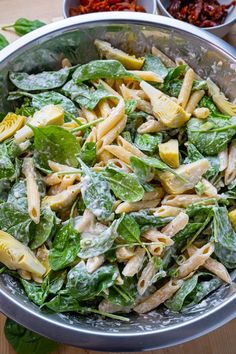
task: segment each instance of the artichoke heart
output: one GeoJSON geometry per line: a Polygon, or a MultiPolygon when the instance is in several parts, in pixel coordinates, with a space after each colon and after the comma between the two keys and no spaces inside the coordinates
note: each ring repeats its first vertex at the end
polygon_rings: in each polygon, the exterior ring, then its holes
{"type": "Polygon", "coordinates": [[[144,81],[139,84],[143,90],[147,95],[150,99],[153,110],[154,116],[166,126],[170,128],[177,128],[182,126],[189,120],[190,116],[183,108],[162,92],[144,81]]]}
{"type": "Polygon", "coordinates": [[[236,105],[228,101],[224,94],[220,91],[220,89],[212,80],[208,78],[207,81],[208,90],[209,94],[212,98],[218,109],[223,113],[232,116],[236,115],[236,105]]]}
{"type": "MultiPolygon", "coordinates": [[[[32,118],[28,120],[28,123],[33,126],[40,127],[48,125],[60,125],[64,124],[64,111],[62,107],[58,105],[49,105],[45,106],[40,110],[36,112],[35,113],[32,118]]],[[[19,144],[33,137],[33,132],[31,128],[26,125],[17,131],[14,137],[17,144],[19,144]]]]}
{"type": "Polygon", "coordinates": [[[46,270],[42,264],[38,260],[29,248],[24,245],[17,240],[9,234],[3,231],[0,231],[0,262],[12,270],[24,270],[37,275],[38,276],[43,276],[46,270]]]}
{"type": "Polygon", "coordinates": [[[209,169],[210,165],[208,159],[202,159],[195,162],[184,165],[182,165],[174,171],[177,173],[177,174],[187,180],[187,182],[185,182],[176,175],[174,175],[170,172],[158,172],[157,175],[162,185],[166,192],[170,194],[177,195],[182,194],[194,188],[195,186],[200,180],[203,174],[209,169]]]}
{"type": "Polygon", "coordinates": [[[73,203],[77,196],[80,192],[80,184],[75,184],[77,185],[70,186],[65,190],[55,195],[49,196],[44,197],[44,198],[42,202],[42,206],[48,205],[51,209],[55,211],[63,209],[68,207],[73,203]]]}
{"type": "Polygon", "coordinates": [[[126,69],[133,70],[140,70],[142,67],[144,63],[144,58],[137,58],[134,56],[129,55],[121,50],[112,47],[110,43],[96,39],[94,43],[98,50],[101,57],[105,57],[107,59],[111,59],[120,61],[125,67],[126,69]]]}
{"type": "Polygon", "coordinates": [[[179,144],[177,139],[171,139],[165,143],[159,144],[158,149],[159,147],[159,154],[161,159],[172,168],[178,168],[180,164],[179,151],[179,144]]]}
{"type": "Polygon", "coordinates": [[[8,113],[5,117],[0,124],[0,142],[1,142],[15,134],[15,132],[19,130],[23,125],[25,120],[25,117],[23,116],[17,115],[13,113],[8,113]]]}

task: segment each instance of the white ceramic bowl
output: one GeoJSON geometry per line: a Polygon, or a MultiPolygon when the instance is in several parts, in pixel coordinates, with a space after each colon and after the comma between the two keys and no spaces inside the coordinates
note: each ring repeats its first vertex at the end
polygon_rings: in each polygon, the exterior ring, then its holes
{"type": "MultiPolygon", "coordinates": [[[[138,0],[137,3],[139,5],[144,7],[147,13],[154,14],[156,14],[157,8],[156,4],[156,0],[138,0]]],[[[66,18],[70,17],[69,13],[69,9],[72,7],[76,7],[79,5],[80,1],[78,0],[63,0],[63,14],[64,18],[66,18]]]]}
{"type": "MultiPolygon", "coordinates": [[[[223,24],[213,27],[208,27],[203,29],[205,30],[220,37],[224,37],[230,30],[230,29],[235,22],[236,24],[236,6],[228,10],[228,14],[223,24]]],[[[173,18],[167,10],[167,8],[169,5],[170,1],[168,0],[155,0],[157,1],[157,5],[159,10],[162,15],[173,18]]],[[[220,4],[229,4],[231,0],[219,0],[220,4]]]]}

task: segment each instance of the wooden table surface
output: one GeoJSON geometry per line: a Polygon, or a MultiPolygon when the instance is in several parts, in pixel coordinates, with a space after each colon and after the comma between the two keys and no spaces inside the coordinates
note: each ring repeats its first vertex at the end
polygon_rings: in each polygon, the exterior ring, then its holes
{"type": "MultiPolygon", "coordinates": [[[[156,351],[150,353],[163,354],[236,354],[236,319],[223,327],[199,339],[189,342],[185,344],[166,349],[156,351]]],[[[20,0],[0,0],[0,26],[14,22],[17,18],[24,17],[32,19],[39,19],[49,23],[58,19],[62,16],[62,0],[42,0],[38,1],[20,0]]],[[[0,354],[13,354],[15,353],[8,343],[5,339],[3,332],[5,317],[0,314],[0,354]]],[[[65,346],[61,346],[59,350],[54,354],[87,354],[90,352],[84,350],[65,346]]],[[[226,40],[236,47],[236,24],[232,29],[226,40]]],[[[9,31],[4,33],[8,38],[9,40],[13,40],[17,37],[9,31]]],[[[27,354],[35,354],[33,353],[24,353],[27,354]]]]}

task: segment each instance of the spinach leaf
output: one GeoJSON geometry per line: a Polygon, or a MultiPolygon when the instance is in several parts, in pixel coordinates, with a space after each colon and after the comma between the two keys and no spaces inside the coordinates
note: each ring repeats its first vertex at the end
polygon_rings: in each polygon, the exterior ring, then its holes
{"type": "Polygon", "coordinates": [[[97,173],[92,171],[85,165],[81,159],[79,159],[84,176],[81,177],[81,192],[83,199],[84,203],[89,210],[100,220],[107,220],[112,215],[113,198],[111,194],[109,184],[101,173],[97,173]]]}
{"type": "Polygon", "coordinates": [[[166,76],[164,81],[164,85],[166,85],[173,80],[178,78],[182,76],[185,72],[187,67],[185,64],[181,64],[183,65],[180,65],[170,69],[168,72],[167,76],[166,76]]]}
{"type": "Polygon", "coordinates": [[[142,232],[146,230],[154,227],[157,228],[161,227],[169,223],[173,218],[171,217],[166,218],[162,218],[157,216],[151,215],[148,210],[142,210],[144,211],[134,212],[130,213],[129,216],[131,216],[136,222],[140,227],[141,231],[142,232]]]}
{"type": "Polygon", "coordinates": [[[224,150],[227,145],[232,139],[236,132],[236,117],[224,118],[216,118],[209,118],[206,120],[202,120],[194,118],[190,119],[187,125],[188,138],[191,143],[195,145],[198,150],[204,155],[216,155],[220,152],[224,150]],[[209,130],[205,130],[203,129],[208,126],[211,127],[216,127],[219,131],[209,130]],[[221,131],[220,130],[221,128],[226,129],[221,131]]]}
{"type": "Polygon", "coordinates": [[[125,132],[129,132],[133,141],[134,137],[135,138],[137,131],[138,127],[144,122],[148,115],[147,113],[140,111],[139,112],[135,111],[127,115],[127,123],[125,128],[125,132]]]}
{"type": "Polygon", "coordinates": [[[203,156],[193,144],[189,143],[188,142],[187,150],[188,156],[184,161],[184,163],[191,163],[199,160],[205,158],[207,158],[210,164],[210,168],[209,169],[204,175],[207,179],[212,179],[216,177],[218,175],[220,166],[220,162],[218,156],[203,156]]]}
{"type": "Polygon", "coordinates": [[[64,85],[62,89],[63,93],[81,106],[82,106],[90,110],[93,110],[101,100],[111,98],[115,98],[117,97],[107,91],[101,83],[98,86],[96,90],[87,86],[88,85],[82,84],[77,84],[72,80],[71,80],[64,85]]]}
{"type": "Polygon", "coordinates": [[[142,151],[151,153],[151,154],[155,153],[158,149],[158,145],[162,142],[162,134],[160,133],[156,134],[137,134],[135,138],[134,145],[135,143],[136,147],[142,151]]]}
{"type": "Polygon", "coordinates": [[[43,22],[38,20],[34,20],[32,21],[25,18],[18,18],[20,19],[16,20],[14,24],[2,27],[3,30],[10,28],[13,28],[18,35],[21,36],[22,36],[31,32],[47,24],[43,22]]]}
{"type": "Polygon", "coordinates": [[[135,175],[129,174],[131,173],[126,173],[117,168],[113,168],[112,166],[108,166],[104,171],[103,175],[108,182],[110,186],[110,187],[117,198],[123,201],[129,202],[131,203],[139,201],[143,198],[144,194],[144,190],[135,175]]]}
{"type": "Polygon", "coordinates": [[[58,126],[54,126],[36,127],[30,126],[34,134],[34,144],[36,152],[36,157],[39,164],[43,167],[48,168],[48,160],[52,160],[62,164],[65,164],[70,166],[77,167],[78,164],[77,157],[80,151],[80,145],[78,141],[74,135],[68,131],[58,126]]]}
{"type": "Polygon", "coordinates": [[[5,323],[4,332],[7,339],[17,354],[24,354],[28,353],[39,354],[43,354],[41,353],[48,354],[54,352],[58,348],[58,344],[33,332],[26,329],[15,322],[9,319],[7,319],[5,323]]]}
{"type": "Polygon", "coordinates": [[[149,54],[145,56],[145,60],[142,70],[147,71],[151,71],[155,73],[159,76],[164,79],[168,74],[169,70],[165,66],[159,58],[150,54],[149,54]]]}
{"type": "Polygon", "coordinates": [[[11,81],[18,89],[26,91],[48,90],[58,88],[64,85],[68,78],[72,68],[64,68],[57,71],[53,71],[43,72],[36,74],[30,74],[23,72],[10,72],[9,77],[11,81]]]}
{"type": "Polygon", "coordinates": [[[136,243],[136,242],[140,243],[140,238],[141,232],[138,224],[135,219],[132,216],[128,215],[124,215],[124,216],[119,223],[118,230],[119,237],[120,237],[125,240],[126,243],[136,243]]]}
{"type": "Polygon", "coordinates": [[[91,235],[81,239],[80,244],[80,249],[78,253],[78,256],[82,259],[88,259],[88,258],[97,256],[103,254],[109,250],[112,246],[114,242],[114,241],[118,235],[117,233],[117,229],[119,221],[116,220],[107,228],[98,235],[93,235],[91,232],[91,235]]]}
{"type": "Polygon", "coordinates": [[[133,74],[126,70],[124,66],[118,61],[114,60],[94,60],[77,68],[73,75],[73,80],[78,84],[88,80],[107,79],[112,78],[116,79],[121,78],[131,78],[136,80],[141,81],[137,76],[133,74]]]}
{"type": "Polygon", "coordinates": [[[215,243],[215,254],[222,264],[223,263],[229,269],[235,268],[236,264],[236,233],[235,233],[228,217],[228,212],[226,207],[219,207],[214,209],[213,230],[213,236],[215,243]]]}
{"type": "Polygon", "coordinates": [[[137,100],[133,99],[128,99],[130,100],[126,100],[125,103],[125,114],[128,114],[126,115],[133,113],[135,111],[137,104],[137,100]]]}
{"type": "Polygon", "coordinates": [[[1,34],[0,35],[0,50],[4,48],[8,45],[9,45],[9,43],[7,39],[1,34]]]}
{"type": "Polygon", "coordinates": [[[17,177],[19,174],[19,162],[16,160],[10,158],[7,145],[6,143],[2,143],[1,145],[0,143],[0,179],[8,179],[11,181],[12,181],[17,178],[17,177]]]}
{"type": "Polygon", "coordinates": [[[89,166],[93,166],[96,161],[96,143],[92,142],[85,142],[81,149],[79,156],[84,163],[89,166]]]}
{"type": "Polygon", "coordinates": [[[39,247],[43,244],[49,239],[52,234],[53,230],[55,226],[55,213],[48,207],[47,207],[43,209],[42,210],[40,217],[40,223],[34,226],[34,230],[33,234],[29,247],[34,250],[35,249],[39,247]]]}
{"type": "Polygon", "coordinates": [[[73,297],[68,294],[64,295],[60,294],[56,296],[53,299],[43,305],[45,306],[54,312],[58,313],[69,312],[87,313],[86,308],[81,306],[77,300],[73,297]]]}
{"type": "Polygon", "coordinates": [[[68,294],[75,298],[77,301],[83,300],[87,300],[92,299],[101,294],[105,290],[113,285],[118,275],[117,268],[111,265],[106,265],[102,266],[92,273],[93,274],[88,273],[85,263],[82,261],[70,270],[67,277],[67,281],[66,288],[63,293],[68,294]]]}
{"type": "Polygon", "coordinates": [[[122,306],[123,307],[135,305],[134,304],[138,295],[137,290],[137,279],[134,277],[125,277],[124,279],[124,283],[121,285],[116,285],[112,287],[109,289],[109,293],[106,297],[110,302],[116,305],[122,306]]]}
{"type": "Polygon", "coordinates": [[[23,210],[17,206],[11,203],[7,202],[0,204],[0,229],[9,233],[22,243],[26,245],[28,244],[31,236],[31,228],[30,230],[31,223],[31,219],[29,219],[29,217],[28,212],[23,210]]]}
{"type": "MultiPolygon", "coordinates": [[[[178,97],[181,90],[183,84],[183,80],[177,79],[175,79],[165,84],[161,88],[163,91],[171,96],[176,97],[178,97]]],[[[197,80],[194,80],[192,88],[192,92],[194,92],[198,90],[205,90],[207,89],[207,85],[206,81],[202,80],[201,81],[197,80]]]]}
{"type": "Polygon", "coordinates": [[[23,96],[27,97],[32,98],[31,105],[35,109],[39,110],[43,107],[50,104],[59,105],[64,109],[66,118],[69,119],[70,114],[69,116],[67,113],[74,115],[72,116],[77,116],[78,114],[78,109],[70,99],[59,93],[54,91],[43,92],[38,94],[33,94],[25,92],[15,91],[16,92],[11,92],[8,97],[8,100],[15,99],[17,99],[23,96]]]}
{"type": "Polygon", "coordinates": [[[55,271],[66,268],[68,266],[75,260],[80,249],[80,235],[72,226],[70,221],[69,223],[62,226],[62,227],[56,235],[53,241],[52,246],[49,252],[49,263],[51,268],[55,271]]]}
{"type": "Polygon", "coordinates": [[[229,118],[229,116],[227,116],[221,113],[217,108],[215,104],[212,99],[213,98],[207,97],[209,96],[204,96],[199,103],[199,107],[204,107],[209,109],[211,117],[216,117],[229,118]]]}
{"type": "Polygon", "coordinates": [[[66,279],[67,273],[66,269],[65,271],[60,271],[56,272],[50,271],[49,275],[48,276],[49,281],[48,292],[50,294],[56,294],[60,291],[63,286],[66,279]]]}
{"type": "Polygon", "coordinates": [[[175,293],[173,297],[165,302],[165,306],[169,308],[171,311],[178,312],[181,310],[184,305],[185,300],[190,293],[194,290],[197,285],[199,275],[197,274],[192,277],[184,281],[184,282],[180,289],[175,293]]]}
{"type": "Polygon", "coordinates": [[[31,106],[31,100],[28,98],[24,100],[23,104],[19,107],[17,107],[15,112],[16,114],[21,115],[26,117],[33,116],[36,111],[36,109],[31,106]]]}
{"type": "Polygon", "coordinates": [[[191,236],[195,235],[202,226],[202,222],[189,222],[185,227],[185,228],[177,233],[173,238],[174,242],[180,247],[182,247],[184,241],[185,241],[191,237],[191,236]]]}
{"type": "Polygon", "coordinates": [[[130,160],[130,162],[132,169],[139,180],[142,184],[150,180],[153,175],[153,168],[143,162],[142,160],[135,156],[132,156],[130,160]]]}
{"type": "Polygon", "coordinates": [[[191,294],[189,295],[188,300],[189,301],[190,301],[189,305],[185,307],[185,310],[194,305],[199,303],[199,302],[209,294],[223,284],[223,281],[216,277],[212,277],[212,279],[204,281],[199,282],[191,294]]]}
{"type": "Polygon", "coordinates": [[[8,194],[11,188],[11,182],[9,180],[5,179],[1,179],[0,182],[0,203],[7,201],[8,198],[8,194]]]}
{"type": "Polygon", "coordinates": [[[20,278],[20,281],[23,286],[24,290],[27,295],[28,298],[37,305],[40,306],[44,303],[48,295],[48,290],[49,284],[48,277],[46,277],[43,282],[44,283],[40,284],[33,282],[28,281],[22,278],[20,278]]]}

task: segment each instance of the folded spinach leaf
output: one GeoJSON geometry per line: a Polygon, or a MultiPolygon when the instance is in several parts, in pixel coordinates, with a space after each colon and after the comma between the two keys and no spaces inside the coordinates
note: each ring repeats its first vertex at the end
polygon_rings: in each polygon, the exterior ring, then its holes
{"type": "Polygon", "coordinates": [[[82,261],[78,264],[68,272],[66,288],[63,292],[63,294],[68,294],[77,300],[80,301],[92,299],[101,294],[105,290],[114,285],[115,280],[118,276],[118,272],[117,268],[111,265],[106,265],[102,266],[93,272],[92,274],[88,273],[85,263],[82,261]]]}
{"type": "Polygon", "coordinates": [[[155,73],[164,79],[167,76],[170,69],[166,68],[165,66],[159,58],[150,54],[149,54],[145,56],[145,60],[142,70],[147,71],[151,71],[155,73]]]}
{"type": "Polygon", "coordinates": [[[213,156],[224,150],[227,145],[232,139],[236,132],[236,117],[224,118],[214,117],[216,118],[208,118],[207,120],[203,120],[194,118],[190,119],[187,125],[188,138],[190,143],[194,144],[199,151],[204,155],[213,156]],[[209,126],[210,130],[204,130],[209,126]]]}
{"type": "Polygon", "coordinates": [[[39,247],[47,241],[52,235],[55,227],[56,217],[54,212],[48,207],[47,207],[43,209],[42,209],[40,217],[40,223],[36,225],[34,225],[34,229],[32,233],[31,241],[30,242],[29,247],[33,250],[39,247]]]}
{"type": "Polygon", "coordinates": [[[213,230],[213,238],[215,242],[215,254],[220,261],[222,263],[228,268],[232,269],[236,267],[236,234],[232,226],[228,217],[228,212],[226,207],[219,207],[214,209],[213,230]]]}
{"type": "Polygon", "coordinates": [[[76,299],[68,294],[63,295],[59,294],[49,301],[44,304],[44,306],[45,306],[54,312],[58,313],[69,312],[74,312],[83,313],[81,314],[88,312],[87,310],[86,312],[86,307],[82,307],[76,299]]]}
{"type": "Polygon", "coordinates": [[[0,50],[4,48],[8,45],[9,45],[9,43],[7,39],[1,34],[0,35],[0,50]]]}
{"type": "Polygon", "coordinates": [[[49,263],[51,268],[55,271],[66,268],[68,266],[75,260],[80,249],[80,236],[78,232],[74,229],[70,222],[64,225],[63,225],[56,235],[53,241],[52,246],[49,252],[49,263]]]}
{"type": "Polygon", "coordinates": [[[107,166],[103,173],[103,174],[108,183],[109,183],[110,187],[117,198],[123,201],[129,202],[131,203],[139,201],[143,198],[144,194],[144,190],[140,183],[139,182],[136,176],[129,173],[126,173],[121,170],[117,168],[113,168],[112,166],[107,166]]]}
{"type": "Polygon", "coordinates": [[[214,178],[218,175],[220,166],[220,162],[218,156],[203,156],[193,144],[189,143],[188,142],[187,151],[188,155],[186,159],[185,158],[184,163],[191,163],[199,160],[205,158],[207,158],[210,164],[210,168],[209,169],[204,175],[205,178],[210,180],[214,178]]]}
{"type": "Polygon", "coordinates": [[[82,259],[87,259],[91,257],[94,257],[103,254],[109,250],[112,246],[117,236],[118,236],[117,229],[119,222],[118,220],[114,220],[112,224],[98,235],[93,235],[91,232],[91,235],[80,240],[80,249],[78,252],[78,256],[82,259]]]}
{"type": "Polygon", "coordinates": [[[121,237],[125,242],[126,243],[130,244],[137,243],[137,242],[140,243],[141,242],[140,239],[141,232],[138,224],[132,216],[128,215],[124,215],[119,223],[118,230],[119,237],[121,237]]]}
{"type": "Polygon", "coordinates": [[[10,72],[9,76],[10,80],[18,89],[26,91],[48,90],[58,88],[64,85],[68,78],[72,69],[70,68],[64,68],[57,71],[50,71],[46,72],[46,71],[36,74],[30,74],[23,72],[10,72]]]}
{"type": "Polygon", "coordinates": [[[84,203],[89,210],[100,220],[106,220],[110,218],[112,214],[113,198],[111,194],[109,185],[107,181],[104,176],[100,173],[93,172],[90,168],[86,166],[80,158],[79,161],[83,172],[83,176],[81,178],[81,192],[83,199],[84,203]]]}
{"type": "Polygon", "coordinates": [[[146,230],[155,227],[153,228],[158,228],[163,226],[169,223],[174,218],[170,217],[163,218],[150,214],[148,210],[144,210],[142,211],[136,212],[132,212],[128,215],[130,216],[135,220],[140,227],[141,231],[142,232],[146,230]]]}
{"type": "Polygon", "coordinates": [[[115,98],[117,97],[107,91],[101,83],[98,85],[97,89],[91,88],[84,84],[77,84],[72,80],[68,82],[62,87],[62,92],[72,100],[79,104],[81,106],[86,108],[90,110],[93,110],[101,100],[111,98],[115,98]]]}
{"type": "Polygon", "coordinates": [[[30,281],[28,281],[22,278],[20,278],[20,281],[23,287],[25,292],[30,300],[31,301],[37,305],[40,306],[44,303],[49,293],[48,291],[49,285],[48,277],[46,277],[43,282],[42,284],[37,283],[30,281]]]}
{"type": "Polygon", "coordinates": [[[36,152],[36,159],[40,166],[47,168],[48,166],[48,160],[52,160],[59,163],[64,164],[75,167],[79,166],[78,165],[77,156],[80,151],[80,145],[78,141],[74,135],[61,127],[57,126],[36,127],[30,126],[34,134],[34,144],[36,152]]]}
{"type": "Polygon", "coordinates": [[[116,60],[95,60],[83,65],[82,65],[76,69],[73,75],[73,80],[78,84],[88,80],[107,79],[112,78],[116,79],[121,78],[131,78],[138,81],[141,81],[140,78],[126,70],[124,66],[120,62],[116,60]]]}
{"type": "Polygon", "coordinates": [[[162,135],[161,133],[155,134],[149,134],[145,133],[147,134],[137,134],[135,138],[134,143],[135,146],[142,151],[147,152],[151,154],[153,154],[158,150],[158,146],[162,141],[163,136],[162,135]]]}
{"type": "Polygon", "coordinates": [[[29,353],[40,354],[44,353],[45,354],[49,354],[53,352],[57,349],[59,345],[55,342],[43,337],[38,334],[26,329],[26,328],[9,319],[7,319],[5,323],[4,332],[7,339],[17,354],[24,354],[29,353]]]}
{"type": "Polygon", "coordinates": [[[15,180],[19,175],[20,171],[19,172],[20,164],[20,163],[18,159],[13,158],[9,155],[9,151],[8,146],[6,143],[2,143],[1,145],[0,143],[0,179],[7,179],[11,181],[15,180]]]}
{"type": "Polygon", "coordinates": [[[124,283],[121,285],[116,285],[110,288],[109,289],[109,293],[107,296],[105,295],[106,299],[110,302],[116,305],[122,306],[123,307],[135,305],[134,304],[138,295],[137,290],[137,281],[136,277],[125,277],[124,279],[124,283]]]}
{"type": "Polygon", "coordinates": [[[78,110],[74,103],[68,98],[61,94],[57,92],[53,91],[44,92],[36,94],[33,94],[25,92],[17,91],[16,91],[9,93],[8,100],[15,100],[24,96],[28,97],[32,99],[31,103],[30,103],[32,107],[38,110],[47,105],[53,104],[55,105],[59,105],[64,109],[65,113],[65,116],[68,120],[69,116],[67,113],[74,115],[72,116],[77,116],[78,114],[78,110]]]}

